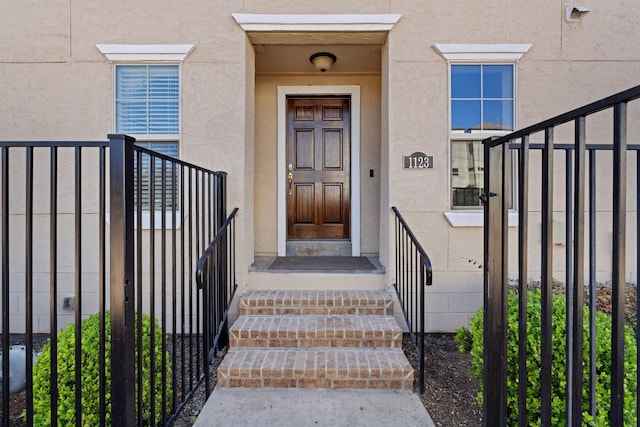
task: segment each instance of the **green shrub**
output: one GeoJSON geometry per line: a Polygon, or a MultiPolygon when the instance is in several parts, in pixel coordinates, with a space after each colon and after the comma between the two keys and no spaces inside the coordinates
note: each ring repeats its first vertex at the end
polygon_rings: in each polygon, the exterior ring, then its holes
{"type": "MultiPolygon", "coordinates": [[[[596,328],[597,332],[596,345],[596,397],[597,405],[595,421],[588,414],[588,385],[587,381],[589,372],[588,325],[589,311],[585,306],[584,319],[584,374],[585,382],[583,393],[585,425],[608,426],[608,412],[610,408],[611,337],[612,323],[611,317],[603,313],[596,312],[596,328]]],[[[527,409],[528,425],[540,425],[540,407],[541,383],[540,379],[541,343],[541,298],[540,291],[529,291],[527,307],[527,366],[528,372],[527,385],[527,409]]],[[[552,295],[552,395],[552,425],[560,426],[565,424],[566,346],[566,337],[565,322],[566,312],[564,295],[552,295]]],[[[507,362],[507,409],[508,425],[517,425],[518,400],[518,298],[516,293],[509,291],[508,302],[507,362]]],[[[469,329],[458,330],[456,337],[460,350],[471,354],[471,375],[482,385],[478,398],[482,403],[483,353],[483,312],[481,308],[471,319],[469,329]]],[[[631,327],[625,327],[625,364],[624,425],[636,425],[636,380],[637,376],[636,341],[631,327]]]]}
{"type": "MultiPolygon", "coordinates": [[[[95,314],[82,321],[82,426],[99,425],[99,315],[95,314]]],[[[58,346],[58,382],[56,386],[59,394],[58,411],[58,425],[75,425],[75,324],[70,324],[57,334],[58,346]]],[[[162,406],[162,355],[161,346],[162,332],[155,320],[155,391],[151,393],[150,375],[151,365],[150,337],[151,333],[151,320],[148,315],[142,314],[143,356],[143,417],[146,422],[151,419],[151,395],[155,397],[156,414],[162,406]]],[[[50,343],[46,343],[34,367],[33,377],[34,409],[34,426],[51,426],[50,411],[50,343]]],[[[106,356],[105,360],[106,384],[106,425],[111,425],[110,371],[111,361],[109,355],[111,350],[110,313],[106,312],[106,356]]],[[[166,376],[171,378],[170,365],[166,365],[166,376]]],[[[171,388],[167,386],[167,399],[171,400],[171,388]]],[[[136,361],[138,356],[138,345],[136,345],[136,361]]],[[[138,373],[138,367],[136,362],[136,377],[138,373]]],[[[136,331],[138,316],[136,312],[136,331]]],[[[136,381],[136,399],[138,394],[136,381]]]]}

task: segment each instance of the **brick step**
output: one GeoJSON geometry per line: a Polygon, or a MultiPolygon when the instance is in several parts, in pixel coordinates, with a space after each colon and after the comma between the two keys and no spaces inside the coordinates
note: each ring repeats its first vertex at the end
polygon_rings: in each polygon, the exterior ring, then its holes
{"type": "Polygon", "coordinates": [[[239,315],[393,315],[393,301],[389,293],[383,290],[348,291],[320,290],[251,290],[244,293],[240,299],[239,315]]]}
{"type": "Polygon", "coordinates": [[[411,390],[413,386],[414,372],[401,349],[344,348],[297,349],[291,348],[230,348],[218,369],[218,387],[284,388],[359,389],[394,389],[411,390]]]}
{"type": "Polygon", "coordinates": [[[231,347],[298,347],[302,348],[317,347],[378,347],[401,348],[402,344],[402,331],[393,317],[372,315],[362,316],[240,316],[229,331],[231,347]]]}

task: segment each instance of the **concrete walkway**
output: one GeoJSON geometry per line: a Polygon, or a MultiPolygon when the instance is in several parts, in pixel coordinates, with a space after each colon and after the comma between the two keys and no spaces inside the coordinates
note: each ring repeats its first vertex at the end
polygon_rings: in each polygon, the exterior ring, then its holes
{"type": "Polygon", "coordinates": [[[243,388],[227,389],[215,388],[196,420],[194,427],[222,426],[255,426],[302,427],[306,426],[355,427],[359,426],[374,427],[430,427],[435,425],[417,395],[409,391],[345,390],[347,391],[296,389],[249,389],[243,388]]]}

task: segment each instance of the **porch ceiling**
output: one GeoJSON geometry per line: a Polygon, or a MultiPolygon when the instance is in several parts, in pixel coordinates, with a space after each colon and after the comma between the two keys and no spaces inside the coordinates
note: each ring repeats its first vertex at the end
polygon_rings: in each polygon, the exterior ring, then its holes
{"type": "Polygon", "coordinates": [[[329,43],[299,44],[255,44],[256,56],[256,74],[319,74],[308,59],[311,55],[317,52],[325,51],[333,53],[338,58],[327,74],[379,74],[381,70],[381,63],[380,44],[339,44],[333,38],[329,43]]]}

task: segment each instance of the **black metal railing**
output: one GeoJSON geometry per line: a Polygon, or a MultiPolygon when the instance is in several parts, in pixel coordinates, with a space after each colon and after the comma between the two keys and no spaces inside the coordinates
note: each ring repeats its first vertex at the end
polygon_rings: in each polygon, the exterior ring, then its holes
{"type": "Polygon", "coordinates": [[[208,397],[211,392],[211,381],[207,367],[212,359],[216,357],[218,350],[228,344],[228,328],[227,317],[230,304],[234,296],[237,286],[235,278],[235,217],[239,208],[235,208],[224,223],[215,237],[198,261],[196,271],[196,281],[199,289],[203,290],[204,330],[204,348],[209,350],[203,362],[206,374],[205,381],[205,392],[208,397]]]}
{"type": "MultiPolygon", "coordinates": [[[[1,182],[2,354],[8,355],[11,344],[24,344],[28,355],[48,343],[50,356],[48,384],[44,385],[50,397],[46,416],[53,425],[95,423],[86,417],[94,417],[96,425],[170,425],[209,372],[205,367],[211,352],[206,336],[208,307],[205,298],[221,298],[216,289],[198,289],[195,274],[197,261],[228,221],[226,215],[226,173],[214,172],[134,145],[135,139],[122,135],[109,135],[109,142],[1,142],[1,182]],[[75,371],[71,385],[74,419],[67,420],[58,407],[63,399],[62,374],[58,367],[62,358],[70,358],[75,371]],[[61,355],[57,332],[68,323],[74,325],[74,353],[61,355]],[[97,315],[99,327],[95,347],[83,352],[92,333],[78,327],[87,316],[97,315]],[[96,408],[87,405],[86,387],[98,387],[98,403],[96,408]],[[84,376],[91,365],[97,365],[97,386],[84,376]]],[[[34,408],[34,381],[34,362],[27,356],[25,406],[19,409],[10,397],[8,380],[2,382],[2,425],[7,426],[23,420],[11,418],[11,414],[24,410],[26,426],[37,425],[42,407],[34,408]]],[[[224,263],[215,267],[235,287],[234,234],[225,237],[224,263]]],[[[2,378],[9,378],[11,358],[2,358],[2,378]]]]}
{"type": "Polygon", "coordinates": [[[432,268],[430,259],[396,207],[391,207],[395,217],[395,281],[394,286],[414,345],[419,358],[419,387],[420,393],[424,393],[425,389],[424,377],[425,371],[425,302],[425,286],[432,286],[432,268]]]}
{"type": "MultiPolygon", "coordinates": [[[[552,386],[552,359],[559,357],[565,362],[564,424],[581,426],[586,420],[582,412],[586,406],[588,416],[595,417],[597,403],[607,406],[608,402],[596,402],[596,338],[601,331],[596,330],[596,266],[610,274],[612,299],[611,359],[610,404],[607,423],[613,426],[624,426],[624,404],[640,407],[640,402],[623,402],[625,391],[625,321],[625,291],[637,293],[637,276],[640,263],[640,220],[637,215],[640,210],[640,146],[627,143],[628,125],[636,122],[627,120],[627,105],[640,97],[639,86],[502,137],[485,140],[485,193],[483,197],[485,213],[484,386],[484,426],[507,426],[507,400],[517,399],[517,419],[520,426],[528,425],[527,387],[529,371],[527,356],[533,350],[526,345],[529,334],[541,334],[540,372],[533,373],[540,381],[539,408],[539,425],[552,426],[552,386]],[[508,396],[507,375],[507,325],[509,266],[509,255],[517,257],[518,329],[518,363],[518,396],[508,396]],[[566,354],[554,355],[559,349],[552,348],[552,300],[554,273],[564,275],[565,310],[566,354]],[[532,271],[539,271],[541,330],[529,330],[527,326],[527,283],[532,271]],[[508,206],[517,194],[518,224],[517,254],[511,254],[508,244],[508,206]],[[554,247],[553,219],[565,221],[564,250],[554,247]],[[634,263],[625,256],[630,247],[635,253],[635,289],[625,282],[627,268],[634,263]],[[587,118],[600,139],[605,132],[611,135],[610,142],[599,140],[587,144],[587,118]],[[539,191],[539,208],[530,209],[532,174],[542,173],[532,189],[539,191]],[[573,133],[573,142],[562,144],[555,143],[554,133],[573,133]],[[529,249],[534,244],[540,247],[539,265],[533,265],[529,249]],[[540,221],[540,240],[529,237],[533,225],[540,221]],[[585,332],[584,307],[585,292],[588,292],[589,316],[585,332]],[[636,229],[627,226],[628,214],[635,210],[636,229]],[[511,160],[514,151],[518,160],[513,163],[518,185],[514,189],[511,160]],[[612,263],[605,268],[597,255],[610,257],[612,263]],[[630,185],[635,192],[636,208],[626,206],[635,195],[626,188],[630,185]],[[627,172],[634,163],[637,176],[627,172]],[[564,179],[557,177],[559,169],[564,169],[564,179]],[[554,191],[564,196],[561,204],[554,191]],[[542,142],[532,143],[537,136],[542,142]],[[564,167],[556,161],[564,161],[564,167]]],[[[635,348],[639,343],[637,311],[635,318],[635,348]]],[[[636,376],[634,393],[637,397],[640,377],[636,376]]]]}

